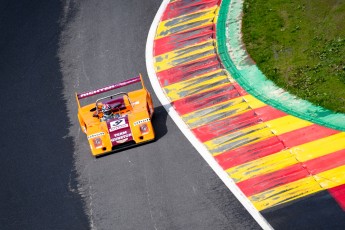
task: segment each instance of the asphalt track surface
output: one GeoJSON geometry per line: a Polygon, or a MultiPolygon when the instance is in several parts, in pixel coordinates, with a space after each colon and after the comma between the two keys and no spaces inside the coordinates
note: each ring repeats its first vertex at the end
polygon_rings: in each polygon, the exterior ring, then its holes
{"type": "MultiPolygon", "coordinates": [[[[155,14],[161,2],[156,0],[96,1],[74,1],[32,0],[27,2],[2,1],[0,5],[0,26],[2,33],[0,40],[1,105],[4,110],[1,114],[2,125],[0,150],[3,157],[1,162],[0,215],[0,229],[259,229],[256,223],[180,132],[154,96],[155,112],[153,120],[157,137],[155,142],[97,159],[92,158],[86,138],[77,125],[74,92],[88,90],[136,76],[139,71],[146,75],[145,58],[146,37],[155,14]]],[[[147,77],[146,86],[153,93],[147,77]]]]}

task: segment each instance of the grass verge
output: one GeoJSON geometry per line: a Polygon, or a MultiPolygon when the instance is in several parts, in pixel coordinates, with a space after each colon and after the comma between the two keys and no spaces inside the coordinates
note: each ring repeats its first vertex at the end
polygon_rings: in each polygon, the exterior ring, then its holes
{"type": "Polygon", "coordinates": [[[331,0],[245,0],[244,4],[243,31],[243,38],[248,52],[263,73],[280,87],[301,98],[328,109],[345,114],[345,1],[331,0]]]}

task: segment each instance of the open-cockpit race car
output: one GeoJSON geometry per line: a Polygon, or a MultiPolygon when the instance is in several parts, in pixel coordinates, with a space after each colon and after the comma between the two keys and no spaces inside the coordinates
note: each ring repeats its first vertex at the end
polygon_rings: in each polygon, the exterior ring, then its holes
{"type": "Polygon", "coordinates": [[[76,98],[78,106],[78,118],[82,130],[87,136],[93,156],[100,156],[115,151],[154,140],[155,136],[151,121],[154,109],[150,93],[145,89],[141,74],[137,77],[98,89],[82,93],[76,93],[76,98]],[[139,82],[142,84],[142,89],[129,92],[119,92],[103,97],[98,98],[95,102],[81,107],[80,100],[103,93],[124,87],[139,82]]]}

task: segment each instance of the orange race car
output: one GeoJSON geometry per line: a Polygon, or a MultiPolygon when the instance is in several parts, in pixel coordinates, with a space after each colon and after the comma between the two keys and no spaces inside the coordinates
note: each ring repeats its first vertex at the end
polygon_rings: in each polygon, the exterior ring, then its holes
{"type": "Polygon", "coordinates": [[[139,144],[154,140],[155,136],[154,130],[151,121],[154,109],[150,93],[145,89],[141,74],[137,77],[92,91],[81,93],[76,93],[76,97],[78,106],[78,118],[82,130],[87,136],[93,156],[98,156],[139,144]],[[98,98],[94,103],[81,107],[80,100],[139,82],[143,83],[141,89],[130,92],[118,92],[105,97],[98,98]]]}

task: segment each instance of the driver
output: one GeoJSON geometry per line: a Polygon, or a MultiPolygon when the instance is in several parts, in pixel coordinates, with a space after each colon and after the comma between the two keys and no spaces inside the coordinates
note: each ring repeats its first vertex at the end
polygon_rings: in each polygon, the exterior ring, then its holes
{"type": "Polygon", "coordinates": [[[102,112],[103,116],[101,119],[103,121],[107,120],[114,117],[114,115],[113,115],[111,106],[108,104],[103,104],[102,108],[102,112]]]}

